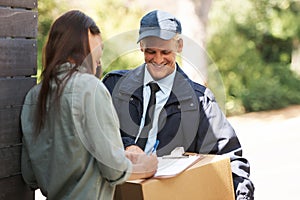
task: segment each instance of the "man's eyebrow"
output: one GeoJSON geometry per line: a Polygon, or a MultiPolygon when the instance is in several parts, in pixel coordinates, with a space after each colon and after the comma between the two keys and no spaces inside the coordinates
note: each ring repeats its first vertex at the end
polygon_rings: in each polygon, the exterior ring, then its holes
{"type": "Polygon", "coordinates": [[[149,48],[145,48],[146,51],[156,51],[154,49],[147,47],[149,48]]]}
{"type": "Polygon", "coordinates": [[[163,51],[172,51],[172,49],[168,48],[169,49],[164,48],[154,47],[145,47],[145,50],[149,50],[156,51],[156,50],[163,51]]]}

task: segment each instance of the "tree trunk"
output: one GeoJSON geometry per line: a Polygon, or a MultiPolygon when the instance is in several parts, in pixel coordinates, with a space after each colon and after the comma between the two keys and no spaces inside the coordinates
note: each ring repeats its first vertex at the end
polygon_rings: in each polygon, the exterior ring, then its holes
{"type": "Polygon", "coordinates": [[[299,40],[295,40],[293,43],[293,48],[294,46],[293,50],[292,55],[291,70],[298,74],[299,76],[300,74],[300,42],[299,40]]]}

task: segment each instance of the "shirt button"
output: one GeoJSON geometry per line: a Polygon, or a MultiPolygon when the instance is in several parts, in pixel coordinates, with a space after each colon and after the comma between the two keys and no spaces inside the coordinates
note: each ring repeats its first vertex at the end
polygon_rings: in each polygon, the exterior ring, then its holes
{"type": "Polygon", "coordinates": [[[130,101],[133,101],[133,98],[131,96],[130,101]]]}
{"type": "Polygon", "coordinates": [[[190,106],[193,107],[194,105],[194,103],[191,103],[190,106]]]}
{"type": "Polygon", "coordinates": [[[176,106],[179,108],[177,109],[181,109],[181,105],[176,106]]]}

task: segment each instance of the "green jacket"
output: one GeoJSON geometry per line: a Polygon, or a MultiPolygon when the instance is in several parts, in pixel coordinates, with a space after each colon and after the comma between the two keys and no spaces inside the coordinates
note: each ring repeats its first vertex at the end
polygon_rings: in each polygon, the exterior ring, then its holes
{"type": "MultiPolygon", "coordinates": [[[[84,68],[81,67],[79,72],[75,72],[66,84],[60,99],[60,105],[57,109],[50,96],[48,99],[46,121],[44,126],[36,138],[34,132],[36,123],[34,115],[36,111],[37,101],[41,85],[39,84],[32,88],[27,94],[21,115],[21,120],[23,135],[22,162],[22,174],[25,181],[32,189],[40,188],[41,192],[50,199],[58,200],[63,199],[77,200],[112,199],[115,187],[115,185],[122,183],[127,180],[132,169],[132,164],[125,156],[124,149],[119,131],[119,122],[109,93],[101,81],[92,75],[84,73],[84,68]]],[[[72,67],[68,62],[60,67],[60,78],[64,77],[72,67]]],[[[56,85],[53,80],[51,87],[52,91],[55,91],[56,85]]]]}

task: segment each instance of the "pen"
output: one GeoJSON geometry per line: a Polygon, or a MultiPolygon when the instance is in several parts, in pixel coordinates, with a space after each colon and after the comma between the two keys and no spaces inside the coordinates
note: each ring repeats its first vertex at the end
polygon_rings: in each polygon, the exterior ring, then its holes
{"type": "Polygon", "coordinates": [[[159,140],[156,140],[156,141],[152,150],[152,153],[156,152],[157,148],[159,144],[159,140]]]}
{"type": "Polygon", "coordinates": [[[182,155],[184,156],[163,156],[162,159],[178,159],[185,158],[189,158],[189,156],[188,156],[182,155]]]}

